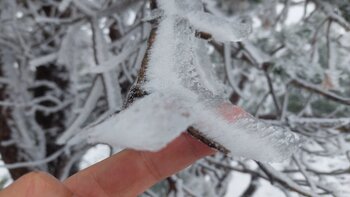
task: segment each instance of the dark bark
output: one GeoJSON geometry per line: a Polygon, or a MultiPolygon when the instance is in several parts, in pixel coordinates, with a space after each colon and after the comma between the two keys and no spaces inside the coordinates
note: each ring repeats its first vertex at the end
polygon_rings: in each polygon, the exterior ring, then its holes
{"type": "MultiPolygon", "coordinates": [[[[44,134],[47,142],[46,147],[47,153],[46,151],[47,156],[51,155],[60,149],[62,147],[55,143],[56,137],[66,130],[64,123],[65,119],[64,111],[62,110],[57,112],[48,114],[38,111],[35,113],[35,117],[38,124],[45,130],[55,129],[57,132],[53,135],[48,132],[44,134]]],[[[67,79],[63,79],[59,76],[64,76],[68,75],[67,70],[63,67],[52,64],[38,67],[36,71],[35,80],[44,80],[49,81],[54,83],[63,91],[68,88],[69,81],[67,79]]],[[[48,163],[48,172],[57,177],[60,175],[62,167],[64,166],[68,158],[63,155],[57,159],[53,161],[48,163]]],[[[46,87],[41,86],[33,89],[33,94],[34,98],[41,97],[47,94],[51,90],[46,87]]],[[[48,102],[44,102],[40,105],[47,106],[51,106],[55,103],[48,102]]],[[[62,94],[60,100],[64,100],[65,99],[62,94]]]]}
{"type": "Polygon", "coordinates": [[[258,187],[258,179],[259,177],[255,175],[252,175],[252,177],[251,182],[249,186],[244,192],[241,196],[242,197],[249,197],[253,196],[256,191],[257,191],[258,187]]]}
{"type": "Polygon", "coordinates": [[[227,148],[223,146],[219,143],[211,139],[206,137],[203,133],[192,127],[189,127],[187,130],[188,133],[192,136],[210,147],[215,149],[221,152],[222,153],[227,154],[231,152],[227,149],[227,148]]]}
{"type": "Polygon", "coordinates": [[[124,108],[126,108],[135,101],[140,98],[148,94],[147,92],[143,90],[142,85],[145,83],[146,79],[146,75],[145,77],[147,67],[149,60],[150,50],[156,38],[156,33],[157,29],[156,27],[152,27],[154,28],[152,29],[148,40],[148,44],[147,49],[141,64],[140,70],[139,70],[137,78],[135,82],[131,87],[129,92],[128,93],[125,104],[124,103],[124,108]]]}

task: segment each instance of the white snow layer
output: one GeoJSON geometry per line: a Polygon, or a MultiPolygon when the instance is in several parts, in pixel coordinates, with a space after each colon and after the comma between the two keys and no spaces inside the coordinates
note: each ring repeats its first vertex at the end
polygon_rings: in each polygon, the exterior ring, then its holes
{"type": "Polygon", "coordinates": [[[223,95],[223,84],[219,83],[208,64],[204,64],[202,58],[206,56],[205,50],[202,50],[204,41],[195,37],[196,30],[208,32],[220,41],[238,41],[248,35],[251,30],[248,20],[238,20],[234,22],[229,22],[204,12],[200,0],[159,0],[159,6],[164,12],[157,31],[157,36],[152,48],[146,75],[148,80],[144,87],[150,94],[137,101],[127,109],[99,124],[92,126],[85,131],[91,143],[103,142],[117,147],[156,151],[162,148],[190,126],[194,127],[204,134],[207,138],[219,143],[231,151],[231,154],[261,161],[281,161],[289,157],[298,147],[301,141],[299,137],[284,127],[270,125],[243,112],[234,114],[234,111],[240,111],[232,105],[228,105],[223,95]],[[219,112],[224,107],[225,114],[219,112]]]}
{"type": "Polygon", "coordinates": [[[174,98],[155,93],[137,101],[126,110],[122,111],[118,115],[111,117],[102,123],[90,128],[85,131],[89,133],[88,137],[88,141],[92,143],[102,142],[122,148],[131,148],[141,150],[157,151],[175,138],[191,124],[191,118],[184,107],[179,100],[175,101],[174,98]]]}
{"type": "Polygon", "coordinates": [[[194,126],[207,137],[221,144],[230,150],[232,156],[240,156],[261,161],[278,162],[290,157],[297,148],[300,140],[298,136],[287,129],[279,126],[270,125],[245,113],[233,113],[237,107],[231,105],[227,105],[226,113],[231,115],[223,115],[215,109],[204,105],[200,102],[196,102],[192,99],[170,93],[166,94],[153,93],[137,101],[128,108],[119,114],[108,119],[102,123],[87,129],[90,143],[104,142],[116,147],[155,151],[161,149],[184,131],[190,126],[194,126]]]}
{"type": "Polygon", "coordinates": [[[252,31],[252,20],[247,17],[241,17],[231,21],[226,20],[226,19],[214,16],[208,13],[200,12],[193,12],[188,14],[188,19],[193,26],[200,31],[208,33],[212,35],[215,40],[222,42],[236,41],[240,41],[248,36],[252,31]]]}

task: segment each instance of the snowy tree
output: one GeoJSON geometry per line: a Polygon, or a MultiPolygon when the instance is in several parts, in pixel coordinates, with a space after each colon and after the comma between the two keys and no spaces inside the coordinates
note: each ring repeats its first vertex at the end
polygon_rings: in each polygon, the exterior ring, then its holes
{"type": "Polygon", "coordinates": [[[86,151],[99,142],[109,144],[111,154],[123,148],[155,151],[162,148],[181,133],[186,132],[219,152],[213,156],[202,159],[187,169],[167,179],[145,192],[144,196],[226,196],[231,184],[242,174],[248,174],[249,181],[240,193],[244,196],[261,196],[265,183],[270,182],[282,195],[327,196],[349,196],[350,140],[349,135],[350,123],[349,54],[350,27],[349,2],[343,1],[309,0],[305,1],[211,0],[86,0],[39,1],[31,0],[1,0],[0,5],[0,142],[1,157],[14,180],[30,170],[46,171],[63,180],[80,169],[80,164],[86,151]],[[248,111],[232,117],[224,116],[229,112],[242,110],[248,111]],[[285,161],[280,164],[268,164],[273,161],[285,161]]]}

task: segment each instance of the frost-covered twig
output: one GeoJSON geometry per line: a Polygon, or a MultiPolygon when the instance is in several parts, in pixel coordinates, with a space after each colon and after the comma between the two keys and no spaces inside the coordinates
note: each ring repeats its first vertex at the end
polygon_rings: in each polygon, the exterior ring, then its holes
{"type": "Polygon", "coordinates": [[[269,176],[273,177],[274,180],[284,186],[292,190],[293,191],[297,192],[306,196],[314,197],[315,195],[313,192],[306,190],[300,186],[291,179],[282,173],[278,171],[277,171],[271,166],[267,164],[261,164],[264,166],[265,170],[269,175],[269,176]]]}
{"type": "Polygon", "coordinates": [[[313,197],[314,195],[313,193],[307,190],[306,190],[300,186],[288,177],[279,172],[274,169],[269,165],[265,164],[263,164],[265,168],[267,173],[270,175],[266,175],[256,171],[248,169],[242,169],[228,165],[223,164],[214,160],[209,160],[207,159],[209,162],[220,168],[223,168],[228,169],[234,171],[238,171],[238,172],[251,174],[257,176],[266,180],[270,180],[268,176],[272,177],[274,181],[291,190],[306,196],[313,197]]]}
{"type": "MultiPolygon", "coordinates": [[[[104,72],[102,73],[103,83],[109,107],[112,110],[120,110],[122,106],[122,100],[121,91],[118,78],[118,73],[115,69],[114,72],[104,72]]],[[[101,62],[108,61],[109,57],[108,50],[103,34],[98,26],[98,21],[94,18],[91,23],[92,35],[92,40],[93,46],[92,46],[95,64],[100,66],[101,62]]]]}
{"type": "Polygon", "coordinates": [[[37,67],[41,65],[45,65],[57,59],[57,53],[50,53],[52,54],[45,55],[41,57],[39,57],[35,59],[30,60],[29,65],[31,69],[35,69],[37,67]]]}
{"type": "Polygon", "coordinates": [[[85,69],[86,70],[81,71],[81,74],[101,74],[115,71],[115,70],[119,69],[121,63],[122,65],[128,57],[137,50],[137,48],[133,46],[132,46],[122,50],[122,52],[116,55],[111,57],[107,60],[102,62],[94,67],[90,67],[85,69]]]}
{"type": "Polygon", "coordinates": [[[61,149],[57,151],[48,157],[47,157],[43,159],[34,161],[26,162],[21,162],[10,164],[8,164],[0,165],[0,169],[2,166],[3,168],[12,169],[26,167],[31,167],[41,165],[52,161],[58,158],[65,150],[65,148],[61,148],[61,149]]]}
{"type": "Polygon", "coordinates": [[[189,127],[187,130],[188,133],[192,136],[208,146],[221,152],[221,153],[228,154],[230,153],[230,150],[229,150],[223,146],[219,143],[214,141],[214,140],[209,138],[202,133],[196,129],[192,127],[189,127]]]}
{"type": "Polygon", "coordinates": [[[298,118],[294,117],[290,117],[289,120],[290,122],[294,124],[294,123],[303,124],[313,124],[330,125],[348,125],[350,122],[350,118],[312,118],[304,117],[298,118]]]}
{"type": "Polygon", "coordinates": [[[224,55],[225,69],[227,76],[229,82],[232,87],[237,95],[241,98],[247,98],[237,85],[234,79],[233,73],[230,68],[231,68],[232,61],[231,54],[231,43],[225,43],[224,46],[224,55]]]}
{"type": "Polygon", "coordinates": [[[141,63],[140,69],[139,69],[137,77],[134,83],[130,89],[127,95],[127,97],[124,104],[124,108],[128,107],[131,104],[138,99],[142,97],[148,93],[141,88],[144,84],[146,80],[146,72],[148,65],[149,61],[150,51],[156,38],[157,27],[153,27],[150,33],[147,44],[147,48],[141,63]]]}
{"type": "Polygon", "coordinates": [[[86,152],[86,148],[81,148],[83,149],[79,150],[72,155],[69,159],[68,161],[63,168],[61,174],[59,178],[59,180],[63,181],[69,177],[70,176],[70,172],[74,164],[75,164],[84,156],[86,152]]]}
{"type": "Polygon", "coordinates": [[[281,115],[281,111],[279,102],[275,92],[272,80],[269,73],[269,63],[264,63],[262,66],[262,68],[263,70],[268,83],[268,85],[270,92],[271,96],[272,96],[276,111],[279,116],[281,115]]]}
{"type": "Polygon", "coordinates": [[[107,8],[98,12],[97,16],[100,17],[108,16],[113,14],[116,13],[121,13],[128,9],[125,8],[129,8],[134,6],[143,1],[141,0],[120,0],[116,2],[115,2],[107,8]]]}
{"type": "Polygon", "coordinates": [[[295,78],[290,82],[295,85],[303,88],[312,92],[314,92],[318,94],[332,100],[342,104],[349,105],[350,105],[350,98],[345,98],[341,96],[335,94],[329,91],[325,90],[321,87],[307,82],[301,79],[297,79],[295,78]]]}
{"type": "Polygon", "coordinates": [[[68,139],[72,137],[73,135],[79,131],[79,127],[83,125],[89,116],[92,111],[95,107],[97,101],[103,94],[103,87],[102,82],[103,84],[101,77],[98,76],[94,81],[92,85],[91,89],[84,104],[82,111],[80,111],[79,115],[76,117],[74,121],[68,128],[57,140],[57,144],[62,144],[66,143],[68,139]]]}
{"type": "Polygon", "coordinates": [[[330,3],[320,0],[310,0],[312,1],[321,8],[321,9],[328,17],[336,22],[343,27],[346,31],[350,31],[350,23],[343,17],[338,13],[335,10],[339,8],[334,8],[330,3]]]}
{"type": "Polygon", "coordinates": [[[316,186],[314,182],[309,175],[308,172],[307,173],[304,165],[301,165],[303,164],[299,161],[299,157],[298,159],[294,154],[293,159],[294,161],[298,167],[308,183],[314,194],[315,196],[317,191],[317,190],[316,186]]]}

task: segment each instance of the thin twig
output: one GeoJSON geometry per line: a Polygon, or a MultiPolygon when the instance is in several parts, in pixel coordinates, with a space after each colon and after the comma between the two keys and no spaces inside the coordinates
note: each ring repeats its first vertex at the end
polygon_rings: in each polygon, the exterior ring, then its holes
{"type": "Polygon", "coordinates": [[[268,83],[269,90],[274,102],[275,108],[277,112],[277,114],[281,115],[281,111],[279,103],[276,95],[274,89],[273,85],[272,80],[268,72],[269,65],[268,63],[264,63],[262,67],[263,70],[268,83]]]}
{"type": "Polygon", "coordinates": [[[229,154],[230,152],[227,148],[223,146],[219,143],[214,141],[214,140],[207,138],[203,133],[192,127],[189,127],[187,130],[188,133],[194,137],[210,147],[215,149],[225,154],[229,154]]]}
{"type": "Polygon", "coordinates": [[[350,105],[350,98],[345,98],[343,97],[326,90],[323,90],[325,89],[321,87],[313,84],[311,84],[303,80],[294,78],[291,82],[291,84],[293,84],[297,86],[305,89],[311,92],[317,93],[318,94],[329,99],[345,105],[350,105]]]}

